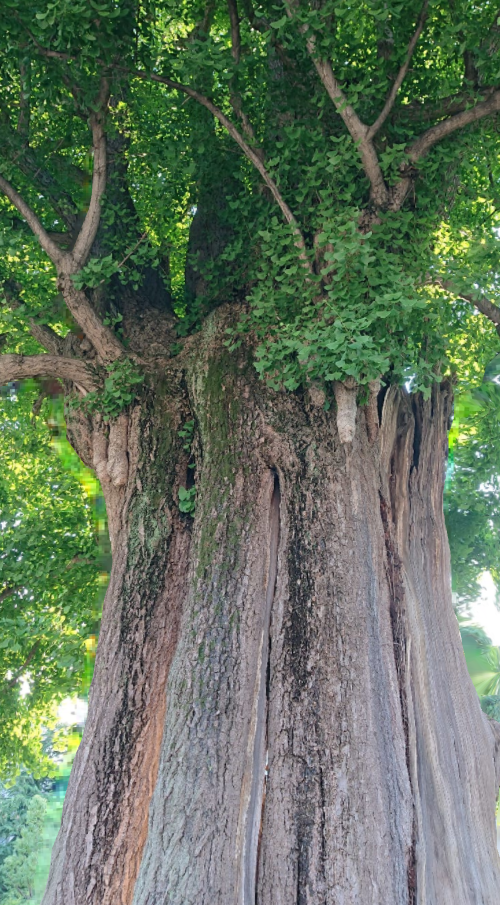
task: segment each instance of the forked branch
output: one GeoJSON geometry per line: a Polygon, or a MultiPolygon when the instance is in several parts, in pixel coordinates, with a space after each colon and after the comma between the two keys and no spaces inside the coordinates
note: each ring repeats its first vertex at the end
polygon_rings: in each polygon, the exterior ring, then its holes
{"type": "Polygon", "coordinates": [[[353,107],[349,104],[334,74],[329,61],[319,59],[316,54],[314,39],[307,39],[307,47],[319,76],[328,94],[345,124],[358,149],[366,176],[370,182],[372,199],[377,207],[382,208],[386,207],[389,196],[376,151],[372,142],[368,136],[368,127],[361,121],[353,107]]]}
{"type": "Polygon", "coordinates": [[[429,0],[424,0],[424,2],[416,29],[409,44],[405,60],[398,73],[381,112],[373,124],[369,128],[366,139],[371,140],[375,136],[389,115],[393,107],[400,88],[407,74],[412,57],[421,34],[423,30],[428,11],[429,0]]]}
{"type": "Polygon", "coordinates": [[[12,381],[28,378],[38,378],[51,377],[71,381],[87,392],[98,389],[98,381],[88,366],[81,360],[45,354],[32,356],[26,356],[14,354],[0,355],[0,387],[12,381]]]}

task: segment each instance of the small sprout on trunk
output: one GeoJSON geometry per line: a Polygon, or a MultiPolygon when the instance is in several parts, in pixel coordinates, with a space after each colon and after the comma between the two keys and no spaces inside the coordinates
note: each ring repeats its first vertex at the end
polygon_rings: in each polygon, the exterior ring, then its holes
{"type": "Polygon", "coordinates": [[[196,487],[194,486],[188,489],[181,486],[178,491],[179,501],[179,508],[180,512],[191,515],[194,515],[196,507],[196,487]]]}

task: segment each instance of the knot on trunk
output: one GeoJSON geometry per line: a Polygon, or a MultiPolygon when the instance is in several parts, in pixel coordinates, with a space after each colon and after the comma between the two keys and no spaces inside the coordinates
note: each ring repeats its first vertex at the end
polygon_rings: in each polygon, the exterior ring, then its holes
{"type": "Polygon", "coordinates": [[[369,382],[368,386],[369,392],[369,396],[365,413],[368,437],[371,443],[375,442],[377,438],[379,429],[378,396],[381,386],[380,378],[369,382]]]}
{"type": "Polygon", "coordinates": [[[124,412],[111,422],[109,429],[109,441],[100,423],[96,423],[93,436],[93,465],[100,482],[104,484],[110,481],[114,487],[121,487],[127,483],[129,466],[128,461],[128,416],[124,412]]]}
{"type": "Polygon", "coordinates": [[[312,406],[316,408],[321,408],[324,406],[326,399],[326,394],[323,388],[312,384],[308,389],[309,401],[312,406]]]}
{"type": "Polygon", "coordinates": [[[128,474],[128,457],[127,452],[128,442],[128,418],[126,414],[122,413],[110,424],[108,452],[107,472],[112,484],[116,487],[124,486],[127,482],[128,474]]]}
{"type": "Polygon", "coordinates": [[[334,392],[337,405],[337,427],[340,440],[343,444],[352,442],[355,434],[357,405],[356,401],[357,387],[356,381],[352,378],[347,378],[344,382],[334,381],[334,392]]]}

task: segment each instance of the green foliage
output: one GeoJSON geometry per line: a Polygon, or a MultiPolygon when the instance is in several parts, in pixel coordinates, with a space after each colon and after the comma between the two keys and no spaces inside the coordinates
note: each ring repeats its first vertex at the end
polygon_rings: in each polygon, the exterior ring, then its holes
{"type": "MultiPolygon", "coordinates": [[[[114,261],[112,253],[100,258],[96,257],[90,259],[82,269],[71,277],[76,289],[96,289],[104,283],[108,283],[114,275],[118,276],[120,285],[125,286],[131,283],[133,290],[138,290],[142,277],[142,272],[149,266],[158,266],[157,251],[149,244],[140,244],[145,240],[145,235],[136,243],[131,251],[127,251],[124,259],[120,262],[114,261]]],[[[105,219],[111,226],[116,218],[108,213],[105,219]]]]}
{"type": "Polygon", "coordinates": [[[194,420],[188,420],[183,426],[182,430],[179,431],[178,434],[183,440],[183,450],[190,452],[192,444],[194,435],[195,424],[194,420]]]}
{"type": "Polygon", "coordinates": [[[321,260],[318,277],[304,280],[304,269],[300,260],[292,231],[272,217],[266,229],[261,231],[261,253],[254,287],[249,297],[250,310],[240,327],[240,331],[252,331],[261,341],[257,351],[256,367],[272,386],[293,390],[308,380],[335,381],[352,375],[361,385],[391,371],[391,379],[401,381],[410,373],[418,376],[414,388],[428,390],[443,356],[443,345],[438,332],[426,337],[422,325],[422,315],[431,324],[435,323],[437,314],[424,294],[416,289],[411,277],[405,273],[402,260],[391,250],[392,231],[387,227],[385,241],[381,226],[376,237],[371,233],[362,234],[357,227],[360,211],[346,207],[340,215],[322,218],[323,227],[317,236],[316,254],[321,260]]]}
{"type": "Polygon", "coordinates": [[[13,853],[4,859],[1,869],[1,882],[6,889],[6,893],[1,900],[2,905],[20,905],[24,902],[31,900],[34,892],[34,879],[38,858],[40,839],[46,808],[46,801],[39,795],[35,795],[27,805],[23,828],[13,847],[13,853]]]}
{"type": "MultiPolygon", "coordinates": [[[[120,290],[141,292],[150,269],[157,266],[173,298],[180,336],[196,328],[216,303],[246,300],[246,307],[231,345],[257,337],[257,371],[274,386],[293,390],[310,380],[326,382],[352,375],[362,384],[382,374],[386,382],[412,381],[412,387],[428,392],[430,383],[449,370],[449,359],[463,330],[463,305],[425,287],[427,275],[454,277],[464,293],[479,288],[495,296],[498,258],[499,136],[490,118],[437,144],[420,162],[414,192],[400,213],[383,212],[366,230],[361,224],[371,205],[369,185],[357,149],[315,73],[306,48],[305,34],[315,37],[317,51],[330,61],[348,100],[366,123],[374,123],[403,60],[421,10],[421,2],[332,2],[298,8],[294,22],[271,0],[264,0],[258,7],[259,30],[240,9],[241,54],[237,64],[232,53],[226,3],[212,3],[206,32],[201,3],[161,1],[152,10],[106,0],[89,6],[87,2],[8,0],[1,14],[0,99],[8,111],[1,140],[2,172],[19,187],[49,230],[61,231],[61,209],[87,210],[92,166],[83,110],[95,109],[100,70],[107,64],[113,100],[107,126],[113,161],[102,209],[102,227],[97,250],[73,279],[78,288],[103,296],[120,311],[120,290]],[[206,109],[167,87],[130,77],[126,69],[162,72],[202,91],[235,121],[234,98],[238,97],[253,126],[267,169],[294,214],[305,239],[312,275],[304,268],[304,255],[252,166],[206,109]],[[20,97],[29,102],[30,165],[18,166],[25,147],[18,125],[20,97]],[[185,262],[199,274],[197,290],[185,284],[185,262]],[[48,46],[71,59],[46,58],[37,48],[48,46]],[[197,220],[210,235],[194,242],[197,220]],[[27,62],[30,77],[19,70],[19,53],[27,62]],[[33,177],[43,171],[44,191],[33,177]]],[[[461,99],[466,91],[480,101],[498,76],[496,11],[491,1],[476,5],[435,0],[393,109],[374,142],[386,182],[394,185],[407,158],[407,144],[443,117],[443,99],[461,99]],[[465,66],[466,53],[473,60],[474,80],[465,66]]],[[[29,348],[26,321],[33,313],[55,326],[61,322],[54,276],[36,243],[9,203],[0,200],[1,274],[20,282],[23,310],[5,315],[12,348],[29,348]]],[[[110,399],[107,415],[112,417],[118,408],[110,399]]]]}
{"type": "Polygon", "coordinates": [[[486,633],[481,627],[471,624],[461,624],[461,635],[469,671],[479,696],[496,696],[500,694],[500,649],[493,645],[486,633]]]}
{"type": "Polygon", "coordinates": [[[39,789],[31,774],[23,770],[17,778],[15,783],[9,787],[0,782],[0,903],[8,888],[3,879],[3,866],[6,858],[13,854],[15,841],[19,836],[26,821],[26,814],[31,798],[39,793],[39,789]]]}
{"type": "Polygon", "coordinates": [[[500,722],[500,695],[486,695],[481,698],[481,706],[484,712],[489,718],[500,722]]]}
{"type": "Polygon", "coordinates": [[[30,412],[38,390],[28,387],[9,390],[4,394],[0,411],[0,568],[0,689],[2,700],[2,719],[0,723],[0,776],[13,776],[23,764],[37,775],[49,773],[53,767],[41,751],[42,726],[54,725],[57,703],[80,686],[84,667],[84,640],[95,631],[99,578],[98,526],[94,522],[95,481],[87,484],[88,492],[54,449],[54,442],[65,449],[70,449],[63,435],[52,437],[61,430],[56,402],[45,400],[40,417],[33,424],[30,412]]]}
{"type": "Polygon", "coordinates": [[[500,573],[498,555],[498,539],[500,527],[500,474],[498,452],[500,445],[500,387],[494,382],[484,382],[471,391],[465,391],[457,396],[453,426],[450,436],[450,451],[445,499],[445,515],[451,551],[453,588],[463,603],[469,603],[479,596],[479,580],[483,572],[489,571],[496,584],[500,587],[500,573]]]}
{"type": "Polygon", "coordinates": [[[188,489],[181,486],[178,491],[179,503],[179,510],[183,513],[191,515],[194,515],[196,507],[196,487],[194,486],[188,489]]]}
{"type": "Polygon", "coordinates": [[[88,413],[98,412],[102,414],[104,421],[108,421],[118,415],[134,402],[138,394],[139,388],[144,382],[144,374],[140,373],[130,358],[123,356],[108,365],[103,390],[89,393],[82,399],[74,398],[71,404],[75,407],[81,408],[88,413]]]}

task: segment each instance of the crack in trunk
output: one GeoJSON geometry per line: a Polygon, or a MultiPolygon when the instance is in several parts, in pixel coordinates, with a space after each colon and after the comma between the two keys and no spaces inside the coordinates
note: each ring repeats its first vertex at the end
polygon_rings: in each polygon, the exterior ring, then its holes
{"type": "MultiPolygon", "coordinates": [[[[407,645],[407,632],[405,608],[405,595],[402,577],[402,562],[396,549],[391,529],[391,517],[389,507],[380,493],[380,509],[383,528],[387,560],[387,574],[390,599],[390,618],[394,649],[394,655],[398,682],[402,721],[405,740],[405,754],[410,786],[414,795],[413,780],[414,770],[412,769],[408,698],[409,658],[409,645],[407,645]]],[[[414,812],[411,847],[408,852],[407,868],[408,886],[408,905],[416,905],[416,821],[414,812]]]]}
{"type": "Polygon", "coordinates": [[[237,855],[240,860],[238,902],[242,905],[257,905],[257,889],[258,867],[265,800],[265,792],[268,764],[267,731],[270,684],[270,654],[271,646],[270,633],[271,615],[277,579],[280,530],[280,489],[278,475],[274,473],[274,477],[269,514],[268,551],[268,567],[261,635],[252,707],[252,712],[247,750],[247,761],[243,780],[238,830],[237,855]]]}

